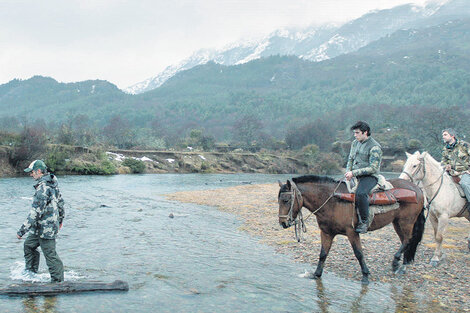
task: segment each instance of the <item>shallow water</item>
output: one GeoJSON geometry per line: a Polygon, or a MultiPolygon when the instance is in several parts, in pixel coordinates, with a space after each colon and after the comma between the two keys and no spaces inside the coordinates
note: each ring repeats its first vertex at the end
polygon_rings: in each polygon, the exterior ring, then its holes
{"type": "MultiPolygon", "coordinates": [[[[65,279],[69,281],[100,281],[111,282],[117,279],[128,281],[131,289],[126,293],[93,293],[66,295],[51,297],[0,297],[0,312],[223,312],[394,312],[403,309],[424,307],[422,295],[385,284],[375,283],[363,288],[359,282],[347,280],[325,273],[322,281],[312,281],[299,276],[312,266],[294,262],[289,256],[276,254],[273,248],[259,243],[257,239],[237,229],[241,222],[237,217],[210,207],[168,201],[161,195],[177,191],[210,189],[246,184],[275,182],[292,176],[284,175],[236,174],[229,175],[166,174],[160,175],[79,176],[59,177],[60,188],[66,203],[66,221],[57,241],[57,248],[66,268],[65,279]],[[171,212],[175,218],[168,218],[171,212]]],[[[31,177],[0,179],[0,286],[22,281],[48,281],[49,277],[42,254],[39,275],[32,277],[22,275],[23,263],[22,241],[16,239],[16,231],[27,216],[33,192],[31,177]]]]}

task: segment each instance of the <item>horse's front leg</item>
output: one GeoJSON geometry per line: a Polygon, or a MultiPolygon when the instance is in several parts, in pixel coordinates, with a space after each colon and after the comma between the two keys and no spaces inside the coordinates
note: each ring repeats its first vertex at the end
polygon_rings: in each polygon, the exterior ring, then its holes
{"type": "Polygon", "coordinates": [[[449,218],[447,214],[442,214],[438,217],[434,216],[431,216],[431,221],[433,225],[436,244],[436,248],[433,256],[430,263],[433,266],[437,266],[442,259],[441,258],[443,254],[442,249],[442,247],[443,237],[448,225],[448,222],[449,218]]]}
{"type": "Polygon", "coordinates": [[[394,258],[392,264],[392,270],[394,273],[398,273],[399,267],[399,263],[401,259],[401,255],[403,254],[403,251],[405,247],[405,244],[402,243],[400,247],[396,253],[395,252],[394,258]]]}
{"type": "Polygon", "coordinates": [[[321,231],[321,249],[318,264],[313,278],[316,279],[320,278],[322,274],[324,265],[326,259],[332,244],[335,235],[331,235],[321,231]]]}
{"type": "Polygon", "coordinates": [[[368,284],[369,282],[368,275],[369,277],[369,270],[365,262],[360,239],[358,232],[357,234],[352,228],[352,230],[348,232],[347,236],[353,249],[355,255],[360,264],[363,276],[362,279],[362,284],[368,284]]]}
{"type": "MultiPolygon", "coordinates": [[[[470,252],[470,232],[469,235],[467,239],[468,241],[468,248],[470,252]]],[[[470,211],[466,213],[468,213],[468,215],[466,217],[469,222],[470,222],[470,211]]]]}

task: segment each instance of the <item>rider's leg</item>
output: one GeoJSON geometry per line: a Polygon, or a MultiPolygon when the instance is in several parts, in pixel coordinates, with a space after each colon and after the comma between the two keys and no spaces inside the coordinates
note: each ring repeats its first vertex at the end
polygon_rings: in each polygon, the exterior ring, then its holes
{"type": "MultiPolygon", "coordinates": [[[[464,191],[465,194],[468,202],[470,202],[470,174],[463,174],[459,183],[464,191]]],[[[467,204],[467,208],[469,211],[470,213],[470,206],[468,205],[467,204]]]]}
{"type": "Polygon", "coordinates": [[[361,218],[355,232],[363,233],[367,232],[368,225],[369,209],[369,194],[372,189],[377,183],[377,178],[372,176],[364,176],[359,178],[359,183],[356,192],[356,207],[358,210],[361,218]]]}

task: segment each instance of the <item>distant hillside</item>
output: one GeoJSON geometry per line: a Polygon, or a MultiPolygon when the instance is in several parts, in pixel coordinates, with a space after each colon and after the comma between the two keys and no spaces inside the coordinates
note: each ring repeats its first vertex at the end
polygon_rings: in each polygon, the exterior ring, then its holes
{"type": "Polygon", "coordinates": [[[46,120],[56,119],[59,121],[63,120],[69,115],[84,113],[88,115],[92,118],[103,122],[108,119],[112,111],[119,111],[119,107],[112,104],[124,103],[131,98],[120,90],[114,85],[106,81],[100,80],[92,80],[74,83],[60,83],[53,79],[46,77],[36,76],[26,80],[13,80],[6,84],[0,85],[0,102],[1,116],[13,116],[33,118],[43,118],[46,120]]]}
{"type": "Polygon", "coordinates": [[[119,115],[135,129],[157,124],[160,129],[181,136],[191,129],[203,129],[220,140],[230,140],[239,125],[248,119],[258,121],[265,135],[283,138],[289,129],[352,107],[385,104],[395,106],[405,106],[416,105],[441,107],[464,106],[470,104],[470,20],[457,20],[433,27],[417,30],[401,30],[372,43],[353,53],[317,63],[306,61],[293,56],[274,56],[234,66],[225,66],[211,62],[177,74],[158,89],[139,95],[127,95],[108,82],[102,81],[90,81],[68,84],[59,83],[50,78],[36,77],[24,81],[16,80],[0,86],[0,116],[22,116],[59,122],[74,114],[85,114],[101,128],[113,117],[119,115]]]}

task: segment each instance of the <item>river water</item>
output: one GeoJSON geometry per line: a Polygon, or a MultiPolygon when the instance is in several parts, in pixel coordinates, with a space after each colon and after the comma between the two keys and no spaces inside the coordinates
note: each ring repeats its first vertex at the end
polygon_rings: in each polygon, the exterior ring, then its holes
{"type": "MultiPolygon", "coordinates": [[[[286,175],[235,174],[219,175],[185,174],[166,174],[160,175],[74,176],[59,177],[59,182],[66,205],[66,219],[57,241],[57,251],[65,264],[65,281],[98,281],[111,282],[117,279],[129,282],[130,292],[70,294],[51,297],[0,297],[0,312],[273,312],[399,312],[403,304],[400,299],[405,295],[410,302],[421,302],[423,297],[387,284],[373,283],[363,288],[359,282],[346,280],[325,272],[321,281],[305,279],[299,275],[312,268],[310,264],[296,263],[288,256],[277,254],[272,247],[258,243],[258,239],[236,229],[242,224],[238,217],[210,207],[168,201],[162,195],[178,191],[209,189],[239,185],[274,182],[291,177],[286,175]],[[168,218],[171,212],[175,218],[168,218]]],[[[23,275],[23,240],[16,239],[16,232],[27,216],[33,194],[32,177],[0,179],[0,286],[26,281],[48,282],[49,276],[42,253],[39,275],[33,277],[23,275]]]]}

